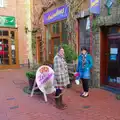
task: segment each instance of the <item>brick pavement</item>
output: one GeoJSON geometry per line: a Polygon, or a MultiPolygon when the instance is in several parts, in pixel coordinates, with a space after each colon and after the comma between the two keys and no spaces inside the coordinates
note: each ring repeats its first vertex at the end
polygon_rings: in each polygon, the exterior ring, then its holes
{"type": "Polygon", "coordinates": [[[32,97],[32,98],[28,95],[24,93],[22,89],[28,84],[25,75],[25,70],[21,69],[17,70],[12,70],[0,71],[0,120],[120,120],[120,101],[116,100],[115,95],[107,91],[106,91],[99,89],[90,89],[90,96],[87,98],[82,98],[78,95],[82,87],[74,85],[72,89],[68,89],[65,93],[64,98],[65,103],[67,103],[68,107],[66,110],[62,110],[62,111],[57,109],[53,106],[53,102],[52,95],[49,96],[49,101],[48,103],[44,103],[43,98],[43,96],[37,95],[32,97]]]}

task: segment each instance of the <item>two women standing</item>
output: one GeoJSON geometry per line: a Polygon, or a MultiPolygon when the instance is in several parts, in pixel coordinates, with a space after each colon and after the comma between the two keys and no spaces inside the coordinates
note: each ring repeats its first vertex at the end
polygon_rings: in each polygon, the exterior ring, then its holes
{"type": "MultiPolygon", "coordinates": [[[[63,104],[62,97],[62,92],[65,87],[70,83],[69,78],[67,64],[64,58],[64,49],[61,47],[59,47],[58,50],[58,52],[54,58],[54,68],[55,76],[54,85],[56,89],[55,97],[56,107],[60,109],[62,109],[66,107],[66,106],[67,105],[63,104]]],[[[81,50],[81,53],[79,57],[78,56],[78,61],[77,72],[79,73],[80,77],[80,78],[82,81],[83,88],[84,92],[80,95],[83,97],[88,97],[89,93],[88,94],[89,90],[88,82],[90,79],[90,71],[93,65],[93,61],[91,55],[89,54],[88,53],[86,48],[84,46],[81,50]]]]}

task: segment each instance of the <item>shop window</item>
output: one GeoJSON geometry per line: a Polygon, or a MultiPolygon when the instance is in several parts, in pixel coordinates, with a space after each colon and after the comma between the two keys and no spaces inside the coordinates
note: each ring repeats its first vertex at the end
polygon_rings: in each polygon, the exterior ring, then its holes
{"type": "Polygon", "coordinates": [[[9,50],[8,39],[0,39],[0,64],[4,65],[8,65],[9,63],[9,50]]]}
{"type": "Polygon", "coordinates": [[[0,30],[0,36],[9,36],[9,34],[8,30],[0,30]]]}
{"type": "Polygon", "coordinates": [[[63,21],[62,24],[62,43],[67,44],[68,44],[68,34],[65,21],[63,21]]]}
{"type": "Polygon", "coordinates": [[[78,50],[82,50],[81,49],[84,45],[88,50],[89,52],[90,50],[90,23],[89,25],[90,22],[89,17],[85,17],[87,18],[80,19],[79,22],[79,27],[80,31],[79,36],[80,34],[79,41],[79,47],[80,49],[78,50]]]}
{"type": "Polygon", "coordinates": [[[120,26],[112,26],[114,27],[110,27],[108,33],[109,34],[115,34],[120,33],[120,26]]]}
{"type": "Polygon", "coordinates": [[[13,31],[10,32],[11,42],[11,54],[12,60],[12,64],[16,64],[16,54],[15,41],[15,32],[13,31]]]}
{"type": "Polygon", "coordinates": [[[59,34],[60,32],[60,26],[59,28],[60,24],[59,22],[56,23],[52,24],[52,33],[55,34],[59,34]]]}
{"type": "Polygon", "coordinates": [[[117,33],[117,27],[110,27],[109,30],[108,34],[109,32],[109,34],[113,34],[117,33]]]}
{"type": "Polygon", "coordinates": [[[60,38],[55,38],[53,39],[54,45],[54,50],[53,55],[55,55],[57,51],[56,51],[58,47],[60,44],[60,38]]]}
{"type": "Polygon", "coordinates": [[[3,29],[3,36],[8,36],[9,35],[8,31],[4,31],[3,29]]]}
{"type": "Polygon", "coordinates": [[[16,46],[16,31],[15,29],[11,29],[5,28],[7,29],[3,28],[3,30],[1,27],[0,32],[0,65],[13,65],[17,64],[17,60],[16,51],[17,47],[16,46]]]}

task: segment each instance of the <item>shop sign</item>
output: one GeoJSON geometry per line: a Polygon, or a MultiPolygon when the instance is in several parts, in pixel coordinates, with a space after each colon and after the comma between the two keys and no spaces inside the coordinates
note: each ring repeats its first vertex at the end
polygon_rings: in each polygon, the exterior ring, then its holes
{"type": "Polygon", "coordinates": [[[90,0],[90,12],[94,14],[100,14],[100,0],[90,0]]]}
{"type": "Polygon", "coordinates": [[[62,6],[53,10],[49,12],[44,14],[44,24],[48,24],[56,21],[62,20],[67,18],[69,13],[69,10],[67,5],[63,5],[65,6],[62,6]]]}
{"type": "Polygon", "coordinates": [[[55,90],[54,85],[53,87],[54,77],[54,72],[52,68],[48,66],[44,65],[39,68],[38,69],[36,73],[36,82],[39,89],[45,94],[50,94],[54,92],[55,90]]]}
{"type": "Polygon", "coordinates": [[[15,21],[15,17],[11,16],[0,16],[0,26],[3,27],[15,27],[16,25],[15,21]]]}

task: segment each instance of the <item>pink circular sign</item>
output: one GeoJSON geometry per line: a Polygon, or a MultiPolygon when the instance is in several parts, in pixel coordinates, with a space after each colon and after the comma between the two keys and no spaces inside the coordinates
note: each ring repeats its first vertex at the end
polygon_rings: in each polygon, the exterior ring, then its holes
{"type": "Polygon", "coordinates": [[[53,87],[54,76],[54,72],[52,68],[48,66],[44,65],[39,68],[38,69],[36,73],[36,81],[37,85],[41,91],[45,93],[46,94],[50,94],[54,92],[55,90],[54,85],[53,87]]]}

